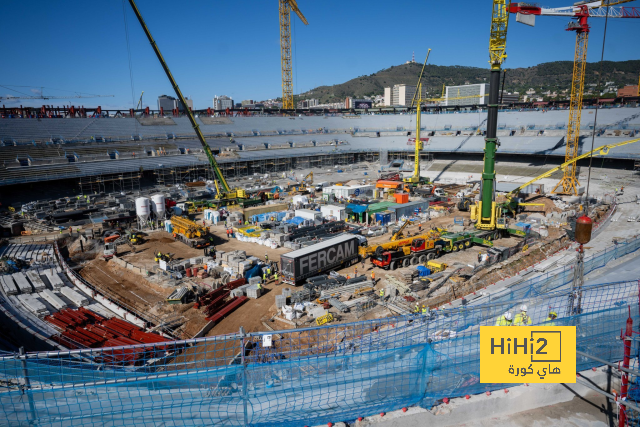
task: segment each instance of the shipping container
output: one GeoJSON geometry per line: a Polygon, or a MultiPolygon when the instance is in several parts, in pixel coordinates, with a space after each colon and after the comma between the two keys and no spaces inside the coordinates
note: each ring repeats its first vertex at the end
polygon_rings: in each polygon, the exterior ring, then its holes
{"type": "Polygon", "coordinates": [[[306,279],[310,277],[316,276],[332,269],[338,269],[359,262],[358,248],[360,245],[360,240],[356,235],[346,234],[285,254],[281,255],[281,271],[284,282],[294,285],[300,284],[306,279]]]}

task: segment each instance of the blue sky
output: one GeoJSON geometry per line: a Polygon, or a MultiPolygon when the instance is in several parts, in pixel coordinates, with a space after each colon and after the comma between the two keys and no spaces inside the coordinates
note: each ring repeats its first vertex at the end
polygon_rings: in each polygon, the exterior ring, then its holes
{"type": "MultiPolygon", "coordinates": [[[[130,108],[144,89],[144,104],[156,108],[156,96],[173,91],[128,3],[124,2],[132,58],[134,94],[131,89],[122,0],[98,1],[30,1],[6,0],[1,7],[0,22],[5,38],[0,49],[3,64],[0,85],[17,85],[12,88],[26,94],[43,85],[45,94],[67,96],[75,92],[116,95],[112,98],[50,100],[45,103],[56,105],[71,104],[109,108],[130,108]]],[[[434,1],[382,0],[297,0],[309,23],[306,27],[294,16],[294,92],[299,93],[320,85],[337,84],[358,76],[372,73],[409,60],[413,50],[418,61],[422,61],[428,48],[433,48],[429,62],[436,64],[487,67],[491,0],[434,1]]],[[[138,0],[137,4],[184,94],[193,98],[195,108],[210,107],[214,95],[229,95],[237,102],[246,99],[260,100],[280,96],[281,83],[277,0],[246,0],[242,2],[214,0],[138,0]]],[[[512,16],[508,35],[506,68],[526,67],[545,62],[573,59],[575,35],[564,30],[568,18],[539,17],[534,28],[516,23],[512,16]]],[[[604,59],[623,60],[640,58],[640,19],[610,19],[604,59]]],[[[588,60],[594,62],[600,60],[604,19],[592,18],[588,60]]],[[[555,7],[570,5],[573,0],[547,0],[542,6],[555,7]]],[[[41,100],[25,101],[4,104],[43,105],[41,100]]],[[[19,94],[0,86],[0,96],[19,94]]],[[[640,1],[634,1],[628,6],[640,6],[640,1]]]]}

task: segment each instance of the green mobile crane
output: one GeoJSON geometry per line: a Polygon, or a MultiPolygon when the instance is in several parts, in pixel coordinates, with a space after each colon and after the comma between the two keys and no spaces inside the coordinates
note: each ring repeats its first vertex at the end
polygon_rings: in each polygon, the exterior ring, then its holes
{"type": "Polygon", "coordinates": [[[231,190],[219,167],[212,151],[205,139],[198,125],[192,112],[187,106],[188,105],[183,95],[171,73],[157,45],[143,19],[134,0],[128,0],[147,37],[171,84],[180,102],[185,108],[185,112],[202,146],[217,179],[214,181],[217,192],[216,199],[231,202],[241,199],[246,198],[245,190],[241,189],[231,190]]]}
{"type": "Polygon", "coordinates": [[[471,220],[475,222],[476,228],[483,230],[494,230],[498,228],[506,228],[504,222],[498,226],[498,209],[496,205],[494,188],[495,178],[495,160],[496,150],[499,145],[497,137],[497,126],[500,78],[501,64],[506,58],[506,40],[509,14],[507,7],[506,0],[493,0],[490,45],[490,58],[491,70],[488,108],[487,129],[485,141],[484,168],[483,166],[481,196],[479,201],[471,208],[471,220]]]}

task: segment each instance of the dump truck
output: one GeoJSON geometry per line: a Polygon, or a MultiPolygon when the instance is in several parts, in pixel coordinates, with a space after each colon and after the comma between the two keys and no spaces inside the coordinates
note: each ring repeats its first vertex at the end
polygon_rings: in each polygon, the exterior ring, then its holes
{"type": "Polygon", "coordinates": [[[328,271],[345,267],[358,263],[361,259],[358,250],[360,244],[360,240],[357,236],[350,234],[344,234],[334,238],[326,240],[310,246],[281,255],[280,260],[280,270],[283,278],[283,282],[295,286],[303,283],[307,278],[319,275],[328,271]]]}

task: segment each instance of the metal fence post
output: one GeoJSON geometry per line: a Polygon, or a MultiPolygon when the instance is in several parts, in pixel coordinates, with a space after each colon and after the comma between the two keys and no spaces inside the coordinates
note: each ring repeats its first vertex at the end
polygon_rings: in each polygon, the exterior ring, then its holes
{"type": "Polygon", "coordinates": [[[244,425],[247,426],[248,424],[248,408],[247,383],[247,379],[246,377],[247,373],[245,356],[246,346],[246,340],[245,342],[246,335],[243,327],[241,326],[239,331],[241,336],[241,353],[242,375],[242,393],[243,405],[244,421],[244,425]]]}
{"type": "MultiPolygon", "coordinates": [[[[624,347],[623,367],[629,370],[632,343],[631,338],[633,331],[633,321],[631,315],[631,308],[629,305],[629,316],[626,322],[626,329],[621,337],[624,347]]],[[[628,382],[629,374],[626,372],[621,372],[621,390],[620,399],[626,400],[628,392],[628,382]]],[[[626,420],[627,420],[626,409],[628,409],[621,404],[619,411],[619,417],[618,415],[619,425],[622,427],[627,425],[626,420]]]]}
{"type": "Polygon", "coordinates": [[[31,419],[29,420],[29,424],[35,424],[36,419],[35,408],[32,395],[30,391],[30,378],[29,380],[27,365],[24,347],[20,347],[19,350],[23,376],[24,376],[23,385],[22,383],[21,388],[22,394],[26,394],[28,399],[30,412],[31,414],[31,419]]]}

